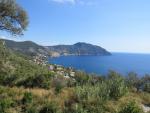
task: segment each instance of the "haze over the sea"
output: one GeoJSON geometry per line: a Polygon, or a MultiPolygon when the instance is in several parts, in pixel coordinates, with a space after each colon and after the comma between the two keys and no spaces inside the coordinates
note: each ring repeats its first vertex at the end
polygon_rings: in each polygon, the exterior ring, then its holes
{"type": "MultiPolygon", "coordinates": [[[[15,37],[14,40],[30,40],[42,45],[68,44],[73,44],[77,42],[85,42],[90,43],[101,46],[105,48],[110,51],[117,52],[145,53],[150,53],[150,31],[149,33],[150,27],[150,9],[149,4],[150,6],[150,0],[28,0],[30,1],[24,0],[17,0],[18,3],[26,9],[29,15],[30,23],[29,27],[25,33],[23,37],[16,39],[15,37]]],[[[10,36],[6,34],[1,32],[1,36],[9,38],[10,36]]]]}

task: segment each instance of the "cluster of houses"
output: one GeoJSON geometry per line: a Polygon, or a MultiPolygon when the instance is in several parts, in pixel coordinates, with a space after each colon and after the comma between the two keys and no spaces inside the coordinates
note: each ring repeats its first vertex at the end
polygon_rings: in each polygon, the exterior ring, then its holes
{"type": "Polygon", "coordinates": [[[42,65],[46,66],[48,62],[47,61],[47,56],[45,55],[39,54],[35,56],[34,55],[33,60],[34,62],[39,65],[42,65]]]}
{"type": "Polygon", "coordinates": [[[54,65],[50,64],[49,66],[49,70],[52,72],[54,72],[58,75],[60,75],[65,76],[63,77],[70,79],[68,78],[73,78],[75,76],[75,72],[73,68],[69,67],[70,68],[64,68],[63,66],[59,65],[54,65]]]}
{"type": "Polygon", "coordinates": [[[33,60],[36,64],[45,66],[48,65],[49,72],[50,71],[56,73],[58,75],[65,76],[63,77],[70,79],[68,78],[73,78],[75,75],[75,70],[74,69],[70,67],[68,68],[64,68],[63,66],[54,64],[55,65],[51,64],[48,64],[48,62],[47,58],[48,60],[47,56],[40,54],[39,54],[35,56],[34,55],[33,60]]]}

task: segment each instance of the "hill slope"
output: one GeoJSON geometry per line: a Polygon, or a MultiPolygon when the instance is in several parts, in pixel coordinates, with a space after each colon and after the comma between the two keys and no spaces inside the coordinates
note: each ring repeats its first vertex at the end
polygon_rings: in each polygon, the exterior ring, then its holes
{"type": "Polygon", "coordinates": [[[56,52],[60,55],[110,55],[112,54],[103,48],[95,45],[94,45],[86,43],[82,43],[81,42],[77,43],[73,45],[64,45],[50,46],[48,47],[50,51],[56,52]]]}
{"type": "Polygon", "coordinates": [[[12,50],[15,51],[22,53],[28,56],[34,56],[38,54],[48,55],[52,56],[69,55],[101,55],[99,56],[104,55],[110,55],[112,54],[103,48],[95,45],[94,45],[86,43],[82,43],[80,42],[73,45],[64,45],[48,46],[41,46],[33,42],[29,41],[20,42],[16,42],[11,40],[4,40],[6,44],[7,47],[12,50]]]}
{"type": "Polygon", "coordinates": [[[10,40],[4,40],[6,45],[9,49],[13,50],[26,55],[29,56],[33,56],[39,54],[49,55],[48,54],[48,52],[46,48],[35,43],[30,41],[18,42],[17,42],[10,40]]]}

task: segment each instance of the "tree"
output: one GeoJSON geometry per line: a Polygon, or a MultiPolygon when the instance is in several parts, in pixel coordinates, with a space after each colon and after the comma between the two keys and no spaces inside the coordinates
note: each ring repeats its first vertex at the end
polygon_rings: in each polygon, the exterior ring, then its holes
{"type": "MultiPolygon", "coordinates": [[[[22,35],[24,30],[26,30],[26,28],[28,24],[28,18],[26,12],[17,4],[15,0],[0,0],[0,30],[9,32],[10,33],[13,35],[22,35]]],[[[4,72],[5,67],[7,56],[6,56],[8,52],[7,51],[5,46],[4,41],[0,40],[0,69],[1,75],[6,73],[5,72],[5,70],[4,72]]]]}
{"type": "Polygon", "coordinates": [[[128,86],[128,87],[132,88],[133,87],[137,89],[138,92],[141,86],[141,81],[137,74],[133,72],[130,72],[126,78],[126,83],[128,86]]]}
{"type": "Polygon", "coordinates": [[[140,86],[144,89],[143,90],[150,93],[150,75],[148,75],[146,74],[145,76],[140,79],[142,79],[141,82],[142,80],[142,85],[140,86]]]}
{"type": "Polygon", "coordinates": [[[28,24],[28,19],[27,14],[23,9],[23,8],[18,5],[15,0],[0,0],[0,30],[9,32],[10,33],[14,35],[22,35],[24,30],[26,30],[26,28],[28,24]]]}
{"type": "Polygon", "coordinates": [[[121,97],[126,94],[128,90],[126,85],[125,82],[124,78],[118,73],[114,71],[110,71],[108,75],[108,82],[107,80],[108,83],[107,84],[109,89],[110,97],[116,99],[120,98],[121,97]]]}
{"type": "MultiPolygon", "coordinates": [[[[5,47],[4,42],[0,40],[0,71],[1,75],[3,74],[4,74],[5,76],[6,72],[4,69],[5,66],[4,65],[5,61],[6,63],[6,58],[8,54],[8,53],[5,47]]],[[[1,77],[0,75],[0,80],[1,78],[1,77]]],[[[2,78],[3,78],[4,77],[2,77],[2,78]]]]}

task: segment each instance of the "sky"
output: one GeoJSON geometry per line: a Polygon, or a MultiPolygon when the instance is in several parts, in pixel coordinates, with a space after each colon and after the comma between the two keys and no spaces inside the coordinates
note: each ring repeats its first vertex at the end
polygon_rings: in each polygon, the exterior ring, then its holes
{"type": "Polygon", "coordinates": [[[26,40],[30,40],[35,42],[41,45],[48,45],[69,44],[73,44],[79,42],[85,42],[100,46],[110,51],[115,52],[121,52],[144,53],[150,53],[150,0],[16,0],[27,12],[29,17],[29,25],[27,29],[28,30],[24,32],[24,36],[11,38],[6,34],[0,32],[2,36],[19,41],[26,40]]]}

